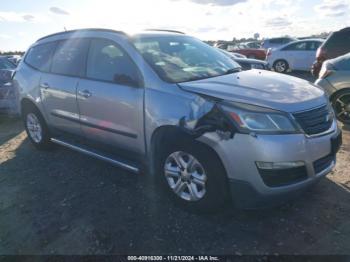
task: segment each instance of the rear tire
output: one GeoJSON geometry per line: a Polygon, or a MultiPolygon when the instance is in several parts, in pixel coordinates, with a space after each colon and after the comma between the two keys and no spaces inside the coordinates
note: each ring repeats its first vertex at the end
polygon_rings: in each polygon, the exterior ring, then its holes
{"type": "Polygon", "coordinates": [[[52,144],[50,140],[50,135],[49,130],[44,119],[41,114],[39,110],[33,106],[27,106],[23,111],[22,115],[24,124],[28,137],[32,143],[37,149],[44,150],[50,149],[52,146],[52,144]]]}
{"type": "Polygon", "coordinates": [[[186,139],[179,143],[170,145],[163,151],[158,165],[157,172],[160,183],[167,195],[178,204],[190,210],[205,213],[216,211],[223,207],[228,197],[228,187],[225,169],[222,164],[217,155],[204,145],[190,139],[186,139]]]}
{"type": "Polygon", "coordinates": [[[273,65],[274,72],[275,71],[279,73],[286,73],[288,71],[289,67],[289,65],[287,61],[281,59],[276,61],[275,61],[273,65]]]}
{"type": "Polygon", "coordinates": [[[350,125],[350,91],[348,88],[347,90],[343,90],[335,94],[331,101],[334,109],[335,113],[337,119],[344,124],[349,125],[350,125]]]}

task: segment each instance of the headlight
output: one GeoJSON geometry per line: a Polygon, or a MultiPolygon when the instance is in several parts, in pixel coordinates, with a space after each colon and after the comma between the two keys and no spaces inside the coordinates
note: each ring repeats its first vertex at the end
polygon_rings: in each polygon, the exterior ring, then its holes
{"type": "Polygon", "coordinates": [[[252,69],[264,69],[265,68],[263,64],[256,63],[252,63],[251,66],[252,69]]]}
{"type": "Polygon", "coordinates": [[[227,113],[233,122],[240,132],[245,133],[250,133],[252,132],[268,134],[277,133],[284,134],[288,134],[300,132],[298,128],[288,114],[282,112],[269,109],[261,107],[238,103],[225,103],[223,106],[223,110],[227,113]]]}

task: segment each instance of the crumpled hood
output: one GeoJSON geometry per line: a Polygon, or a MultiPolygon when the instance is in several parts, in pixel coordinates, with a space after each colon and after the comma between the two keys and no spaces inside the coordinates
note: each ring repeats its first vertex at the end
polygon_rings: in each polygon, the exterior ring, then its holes
{"type": "Polygon", "coordinates": [[[181,83],[178,85],[184,90],[206,95],[225,100],[246,103],[270,108],[287,112],[293,112],[305,110],[325,104],[327,101],[323,91],[311,83],[295,77],[263,70],[250,70],[207,79],[181,83]]]}

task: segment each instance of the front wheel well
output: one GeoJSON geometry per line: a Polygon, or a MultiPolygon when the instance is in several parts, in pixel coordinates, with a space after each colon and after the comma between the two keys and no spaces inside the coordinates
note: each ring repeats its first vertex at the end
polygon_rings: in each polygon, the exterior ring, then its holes
{"type": "Polygon", "coordinates": [[[346,92],[350,92],[350,87],[346,87],[346,88],[339,89],[332,94],[329,98],[329,99],[332,103],[333,100],[336,96],[337,95],[340,93],[346,92]]]}
{"type": "Polygon", "coordinates": [[[206,144],[195,139],[186,133],[176,126],[163,126],[156,129],[153,134],[151,140],[149,153],[150,167],[149,165],[151,174],[155,174],[156,168],[159,163],[160,156],[165,149],[169,146],[181,141],[185,141],[189,143],[193,142],[198,143],[205,147],[212,152],[221,164],[224,169],[225,169],[220,157],[215,150],[206,144]]]}
{"type": "Polygon", "coordinates": [[[34,102],[33,103],[30,99],[26,98],[23,98],[21,101],[21,111],[20,111],[23,118],[25,112],[29,109],[36,108],[34,109],[38,109],[34,102]]]}

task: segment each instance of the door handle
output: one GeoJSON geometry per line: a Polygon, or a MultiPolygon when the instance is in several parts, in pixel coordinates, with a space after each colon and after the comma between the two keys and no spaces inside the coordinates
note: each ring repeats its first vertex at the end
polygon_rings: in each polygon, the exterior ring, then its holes
{"type": "Polygon", "coordinates": [[[84,97],[84,98],[88,98],[92,96],[92,95],[89,90],[84,90],[82,91],[78,91],[78,94],[84,97]]]}
{"type": "Polygon", "coordinates": [[[50,87],[48,83],[44,82],[46,83],[42,83],[41,82],[40,87],[44,89],[48,89],[50,87]]]}

